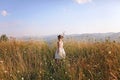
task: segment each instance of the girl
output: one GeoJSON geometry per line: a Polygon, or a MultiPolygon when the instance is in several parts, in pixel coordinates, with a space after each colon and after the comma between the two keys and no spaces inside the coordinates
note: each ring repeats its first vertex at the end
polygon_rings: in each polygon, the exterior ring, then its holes
{"type": "Polygon", "coordinates": [[[55,60],[57,64],[58,62],[58,60],[63,59],[65,59],[66,54],[65,53],[63,46],[63,36],[62,35],[58,35],[58,36],[57,49],[55,55],[55,60]]]}

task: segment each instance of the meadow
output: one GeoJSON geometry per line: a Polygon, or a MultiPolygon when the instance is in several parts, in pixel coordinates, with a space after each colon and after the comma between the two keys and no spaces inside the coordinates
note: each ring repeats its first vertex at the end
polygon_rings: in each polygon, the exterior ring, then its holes
{"type": "Polygon", "coordinates": [[[64,60],[60,60],[60,64],[59,65],[55,63],[54,56],[54,54],[56,50],[56,42],[52,42],[48,44],[47,42],[43,41],[32,41],[34,40],[26,41],[14,40],[10,40],[8,41],[1,41],[0,44],[0,80],[120,80],[120,43],[118,42],[105,41],[101,42],[81,42],[73,40],[66,40],[64,43],[64,48],[66,52],[66,57],[64,60]]]}

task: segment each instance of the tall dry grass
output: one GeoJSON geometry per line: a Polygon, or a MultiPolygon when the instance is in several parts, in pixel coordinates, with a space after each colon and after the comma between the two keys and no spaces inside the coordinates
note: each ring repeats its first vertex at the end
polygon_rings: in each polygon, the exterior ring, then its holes
{"type": "Polygon", "coordinates": [[[42,41],[18,41],[13,40],[5,42],[0,42],[0,80],[120,80],[120,43],[105,41],[107,42],[96,42],[92,43],[84,42],[80,42],[72,40],[69,40],[65,41],[64,47],[67,55],[65,60],[60,60],[61,65],[60,63],[59,65],[55,64],[54,55],[56,48],[56,43],[52,43],[48,45],[46,42],[42,41]]]}

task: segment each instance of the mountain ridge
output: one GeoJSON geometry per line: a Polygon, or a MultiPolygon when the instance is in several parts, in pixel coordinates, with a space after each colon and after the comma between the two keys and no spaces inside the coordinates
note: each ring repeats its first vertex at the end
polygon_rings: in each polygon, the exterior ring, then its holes
{"type": "MultiPolygon", "coordinates": [[[[107,33],[90,33],[76,34],[71,34],[63,36],[66,38],[64,39],[73,39],[81,41],[103,41],[107,39],[111,40],[111,41],[115,40],[116,41],[120,41],[120,32],[114,33],[116,32],[111,32],[107,33]]],[[[37,40],[41,40],[41,39],[46,41],[50,41],[55,40],[57,39],[57,35],[48,35],[50,36],[45,36],[39,37],[35,36],[37,37],[32,37],[26,36],[28,37],[23,37],[20,39],[27,40],[31,40],[29,39],[37,40]]]]}

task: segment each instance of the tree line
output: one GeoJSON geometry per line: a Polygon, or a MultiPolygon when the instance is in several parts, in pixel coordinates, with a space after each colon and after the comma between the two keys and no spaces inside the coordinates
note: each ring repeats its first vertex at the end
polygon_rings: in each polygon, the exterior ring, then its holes
{"type": "Polygon", "coordinates": [[[0,37],[0,42],[3,41],[8,41],[9,39],[6,34],[2,34],[0,37]]]}

